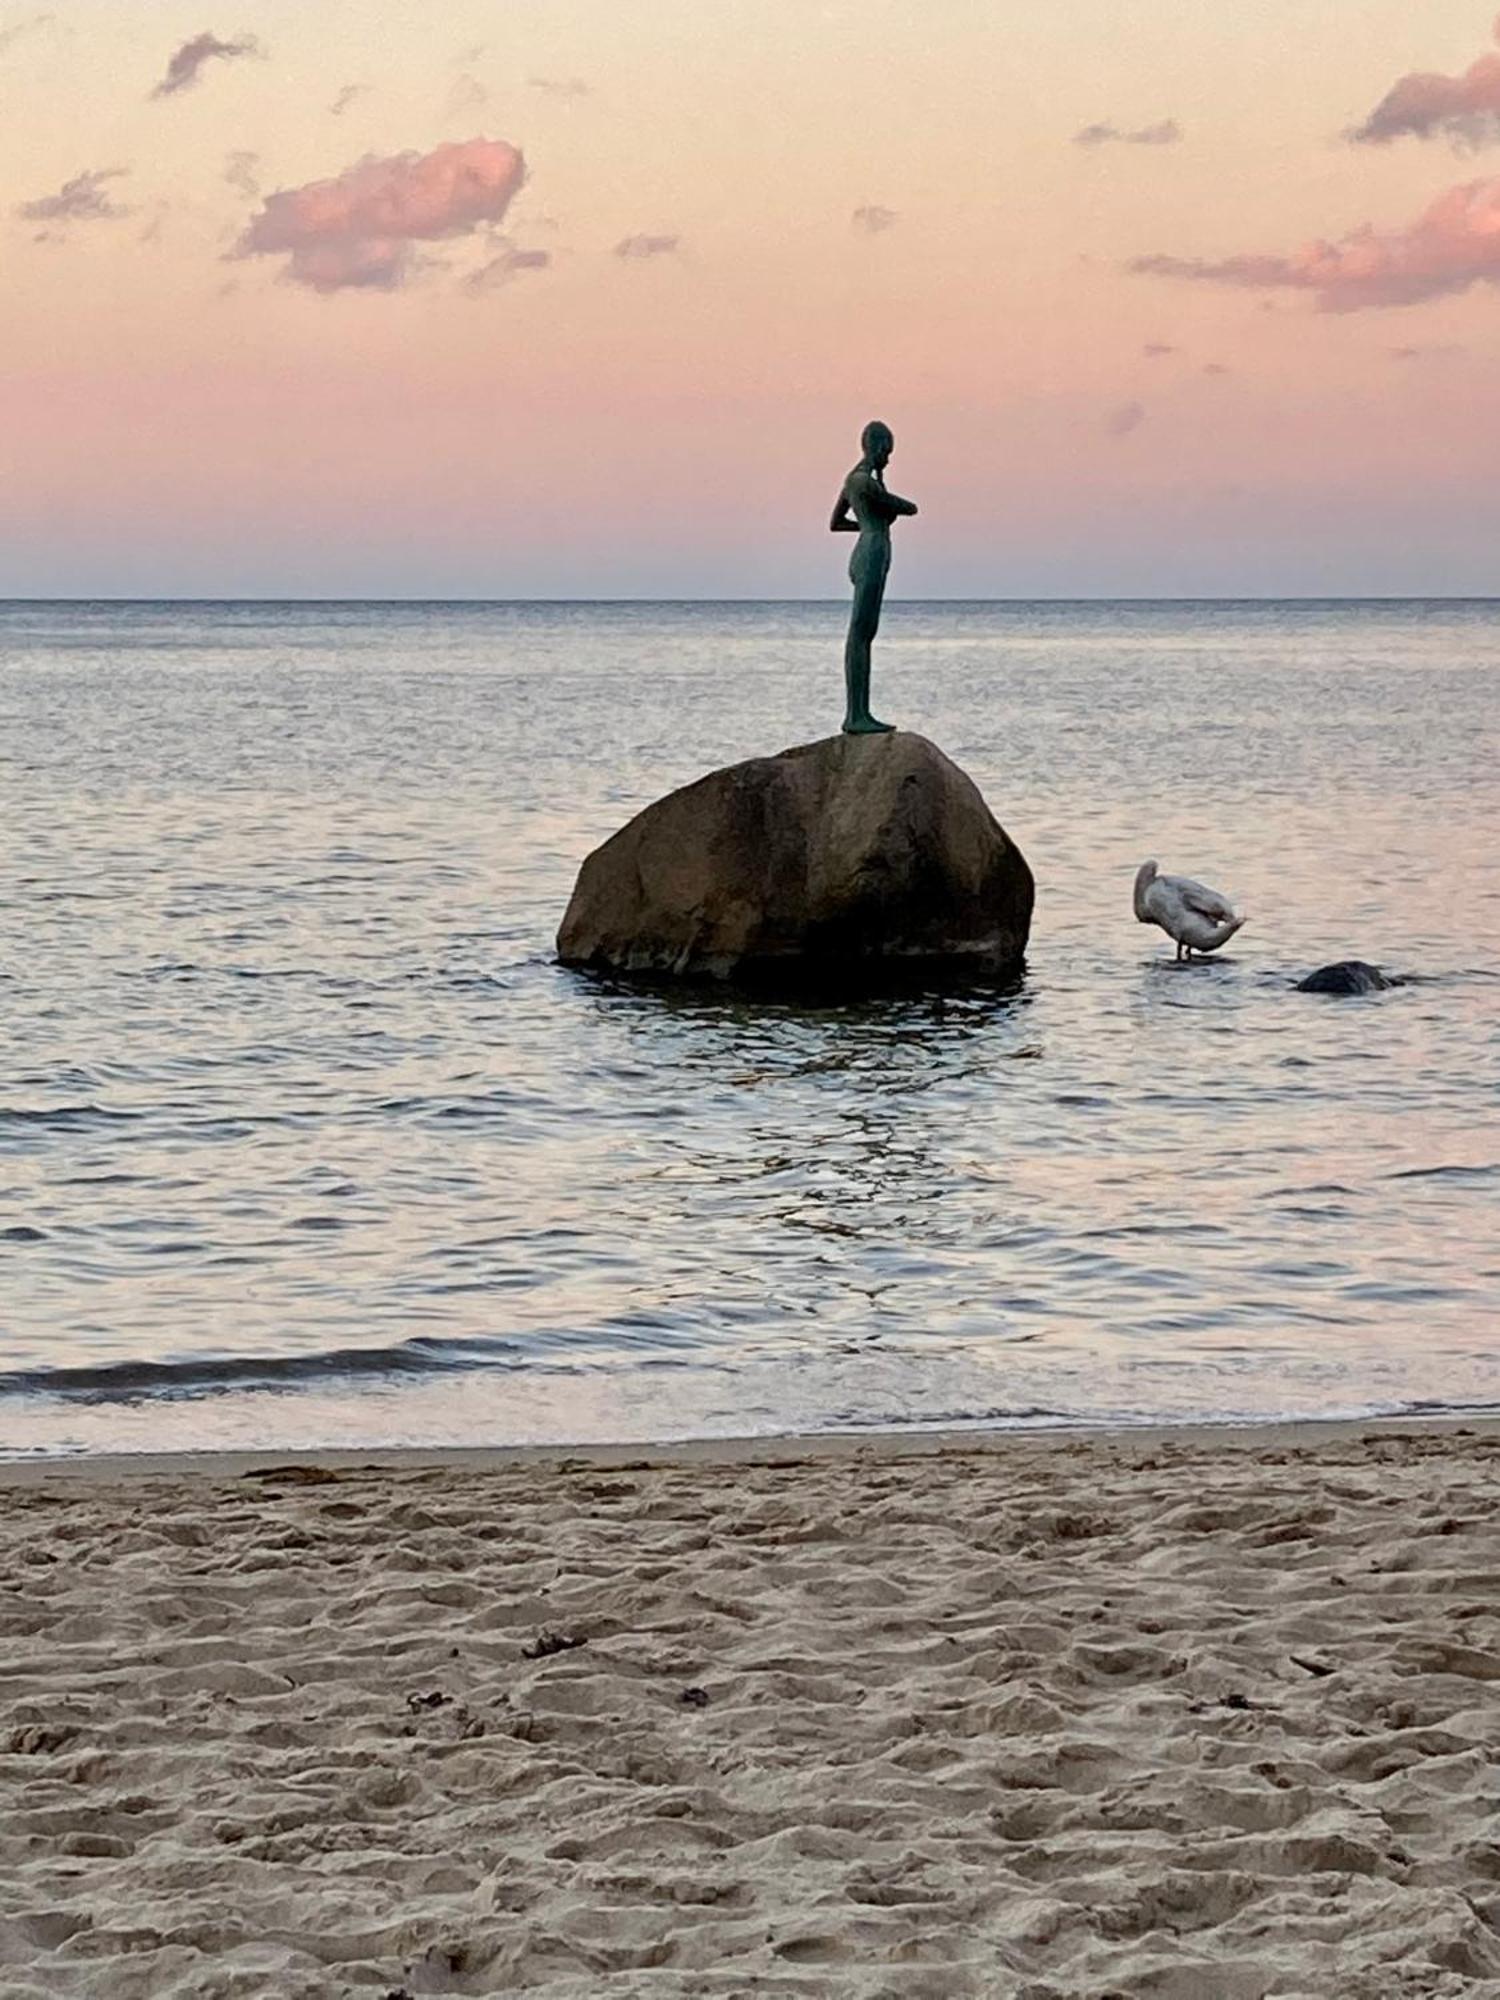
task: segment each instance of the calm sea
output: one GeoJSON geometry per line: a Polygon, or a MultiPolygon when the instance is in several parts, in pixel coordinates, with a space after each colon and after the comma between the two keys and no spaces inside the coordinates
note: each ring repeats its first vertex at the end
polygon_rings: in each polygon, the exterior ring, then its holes
{"type": "Polygon", "coordinates": [[[13,604],[0,616],[0,1451],[628,1439],[880,1426],[1221,1419],[1500,1405],[1500,613],[1497,603],[898,604],[877,655],[877,709],[934,739],[971,772],[1036,871],[1039,899],[1026,980],[1011,997],[810,1007],[631,991],[559,970],[550,943],[581,857],[643,803],[711,767],[825,734],[840,716],[841,605],[13,604]],[[1184,969],[1131,915],[1131,878],[1147,855],[1232,893],[1252,917],[1225,955],[1184,969]],[[1292,990],[1307,969],[1352,954],[1410,978],[1390,993],[1338,1003],[1292,990]]]}

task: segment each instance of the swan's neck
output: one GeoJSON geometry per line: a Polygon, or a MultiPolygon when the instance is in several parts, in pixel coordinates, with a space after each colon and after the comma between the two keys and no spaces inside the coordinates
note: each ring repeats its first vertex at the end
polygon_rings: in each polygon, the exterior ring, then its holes
{"type": "Polygon", "coordinates": [[[1145,892],[1155,878],[1157,870],[1155,862],[1146,862],[1138,871],[1135,880],[1133,897],[1134,913],[1137,919],[1142,922],[1151,921],[1145,908],[1145,892]]]}

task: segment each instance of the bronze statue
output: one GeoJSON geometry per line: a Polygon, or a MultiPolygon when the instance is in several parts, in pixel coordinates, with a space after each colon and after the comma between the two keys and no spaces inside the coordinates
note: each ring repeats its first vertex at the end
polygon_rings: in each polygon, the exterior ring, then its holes
{"type": "Polygon", "coordinates": [[[847,476],[830,520],[830,531],[859,535],[848,567],[854,595],[845,653],[846,715],[842,728],[845,733],[885,733],[893,727],[872,717],[869,706],[872,643],[878,629],[891,554],[890,524],[896,517],[917,515],[916,505],[887,491],[883,475],[894,448],[893,434],[883,422],[867,423],[861,438],[862,458],[847,476]]]}

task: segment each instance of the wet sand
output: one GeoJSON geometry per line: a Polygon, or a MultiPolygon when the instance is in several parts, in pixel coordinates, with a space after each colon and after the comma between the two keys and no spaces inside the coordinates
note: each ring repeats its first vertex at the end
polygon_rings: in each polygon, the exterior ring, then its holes
{"type": "Polygon", "coordinates": [[[0,1468],[0,1990],[8,2000],[470,1995],[831,1996],[997,2000],[1271,2000],[1500,1994],[1500,1426],[1480,1423],[1079,1436],[758,1442],[650,1452],[110,1461],[0,1468]]]}

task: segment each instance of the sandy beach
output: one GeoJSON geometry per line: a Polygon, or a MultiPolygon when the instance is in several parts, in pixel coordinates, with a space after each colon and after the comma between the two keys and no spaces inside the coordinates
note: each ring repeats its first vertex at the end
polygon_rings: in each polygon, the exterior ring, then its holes
{"type": "Polygon", "coordinates": [[[0,1988],[9,2000],[468,1995],[980,1996],[1268,2000],[1500,1994],[1500,1524],[1500,1428],[1480,1424],[1048,1437],[881,1439],[545,1456],[29,1464],[4,1470],[0,1652],[0,1988]]]}

